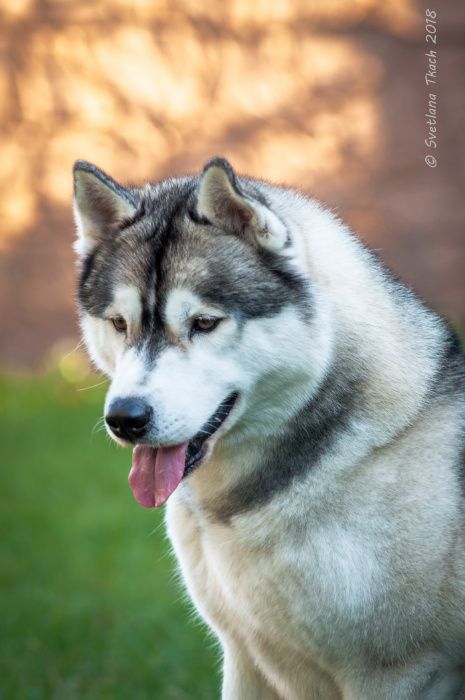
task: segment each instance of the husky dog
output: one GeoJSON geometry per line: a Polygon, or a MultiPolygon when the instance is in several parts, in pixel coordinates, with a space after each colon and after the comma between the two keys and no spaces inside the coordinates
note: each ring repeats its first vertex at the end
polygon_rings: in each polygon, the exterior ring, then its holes
{"type": "Polygon", "coordinates": [[[83,332],[92,360],[113,379],[104,405],[108,433],[120,444],[134,447],[129,481],[138,503],[146,507],[166,505],[167,527],[191,600],[221,642],[224,656],[223,696],[224,700],[450,700],[462,697],[465,687],[465,363],[455,333],[382,266],[375,256],[331,212],[293,190],[236,175],[227,161],[216,157],[197,176],[166,180],[139,188],[122,186],[90,163],[80,161],[74,166],[75,208],[81,264],[79,299],[83,332]]]}

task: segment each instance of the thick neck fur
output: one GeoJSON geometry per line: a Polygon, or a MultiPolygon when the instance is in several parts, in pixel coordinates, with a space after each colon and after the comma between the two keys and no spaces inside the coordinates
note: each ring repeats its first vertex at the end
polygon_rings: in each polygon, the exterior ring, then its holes
{"type": "MultiPolygon", "coordinates": [[[[424,307],[410,291],[392,278],[373,255],[334,217],[315,203],[290,193],[267,187],[266,192],[276,213],[291,224],[291,233],[298,252],[297,257],[315,288],[316,317],[320,298],[325,300],[324,317],[329,325],[319,336],[309,333],[308,343],[319,341],[319,360],[322,369],[317,382],[303,375],[288,389],[295,393],[295,401],[287,422],[277,425],[270,420],[268,432],[262,424],[260,433],[267,436],[259,442],[256,435],[247,436],[247,431],[233,439],[224,438],[216,445],[212,458],[184,484],[184,494],[204,506],[220,521],[230,521],[231,517],[269,502],[292,482],[305,478],[310,471],[323,468],[324,461],[330,459],[332,474],[353,468],[371,451],[390,443],[412,423],[421,411],[447,350],[447,330],[440,319],[424,307]]],[[[282,403],[284,394],[278,393],[271,401],[282,403]]]]}

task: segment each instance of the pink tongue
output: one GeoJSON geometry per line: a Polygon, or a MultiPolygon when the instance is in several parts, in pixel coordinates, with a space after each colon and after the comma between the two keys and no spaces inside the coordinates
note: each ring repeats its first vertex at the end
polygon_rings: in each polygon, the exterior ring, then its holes
{"type": "Polygon", "coordinates": [[[173,447],[157,448],[138,444],[133,451],[133,461],[128,480],[136,499],[142,507],[151,508],[163,505],[181,481],[185,467],[185,461],[188,442],[173,447]]]}

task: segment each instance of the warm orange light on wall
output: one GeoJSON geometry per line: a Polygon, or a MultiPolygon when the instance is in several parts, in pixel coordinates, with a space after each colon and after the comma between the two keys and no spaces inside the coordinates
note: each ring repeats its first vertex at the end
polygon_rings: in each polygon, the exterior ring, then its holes
{"type": "Polygon", "coordinates": [[[368,14],[393,32],[407,30],[415,19],[408,0],[389,3],[389,13],[375,0],[327,0],[266,2],[243,0],[205,5],[189,0],[177,2],[150,2],[146,0],[91,3],[50,3],[39,10],[28,0],[8,0],[2,4],[1,40],[7,57],[0,70],[0,113],[5,126],[0,158],[0,197],[2,204],[1,245],[33,225],[43,202],[68,206],[71,194],[70,169],[75,158],[88,158],[123,179],[138,180],[199,167],[205,157],[219,152],[231,157],[238,170],[310,187],[319,174],[339,176],[346,151],[350,148],[352,169],[345,177],[360,177],[366,160],[374,158],[380,146],[378,109],[374,95],[383,73],[372,54],[369,58],[343,33],[326,37],[312,34],[312,26],[341,27],[368,14]]]}

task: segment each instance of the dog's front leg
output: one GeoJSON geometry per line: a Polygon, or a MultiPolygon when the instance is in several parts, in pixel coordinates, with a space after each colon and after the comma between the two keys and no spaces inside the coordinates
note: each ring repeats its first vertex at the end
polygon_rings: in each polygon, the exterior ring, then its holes
{"type": "Polygon", "coordinates": [[[264,677],[254,664],[248,654],[241,650],[238,644],[234,643],[223,644],[224,657],[223,666],[223,677],[222,700],[281,700],[279,695],[270,687],[264,677]]]}

